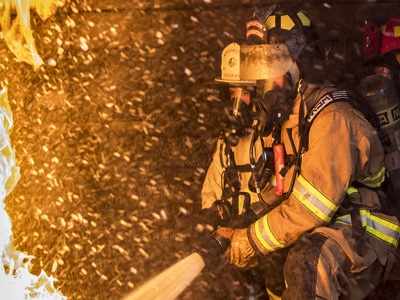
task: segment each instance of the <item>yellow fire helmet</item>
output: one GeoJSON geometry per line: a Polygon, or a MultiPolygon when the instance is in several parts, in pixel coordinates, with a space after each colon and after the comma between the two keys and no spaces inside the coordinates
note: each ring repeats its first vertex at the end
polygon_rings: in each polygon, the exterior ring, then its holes
{"type": "Polygon", "coordinates": [[[255,86],[257,80],[266,80],[276,78],[284,75],[289,72],[296,82],[299,78],[299,70],[296,63],[291,56],[287,46],[284,44],[274,44],[240,45],[236,43],[231,43],[222,51],[221,72],[221,78],[214,79],[216,82],[230,85],[249,86],[255,86]]]}

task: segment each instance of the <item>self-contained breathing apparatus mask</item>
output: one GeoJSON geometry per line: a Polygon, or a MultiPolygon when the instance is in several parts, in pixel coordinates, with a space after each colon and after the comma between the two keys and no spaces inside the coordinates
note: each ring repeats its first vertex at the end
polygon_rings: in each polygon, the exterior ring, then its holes
{"type": "Polygon", "coordinates": [[[231,111],[228,110],[229,119],[235,124],[234,128],[238,137],[245,134],[254,124],[254,119],[258,119],[258,125],[263,135],[271,131],[276,122],[283,122],[290,112],[293,103],[287,100],[295,98],[293,85],[298,81],[299,75],[299,71],[296,64],[292,59],[289,50],[285,44],[240,45],[236,43],[232,43],[223,50],[221,66],[221,78],[216,79],[215,81],[237,89],[243,91],[245,87],[252,90],[257,84],[257,95],[253,91],[252,99],[256,95],[258,100],[254,99],[249,103],[245,103],[240,100],[242,95],[240,93],[234,94],[233,107],[231,111]],[[275,79],[280,77],[284,77],[284,82],[278,85],[275,79]]]}
{"type": "Polygon", "coordinates": [[[224,95],[224,99],[228,98],[231,103],[231,106],[225,108],[224,110],[227,117],[229,121],[229,126],[225,131],[225,135],[228,139],[231,145],[236,145],[241,137],[248,135],[252,127],[254,121],[255,113],[255,109],[254,105],[253,100],[255,96],[255,87],[231,87],[225,88],[224,95]]]}
{"type": "Polygon", "coordinates": [[[288,118],[292,110],[296,93],[291,75],[288,73],[283,76],[274,79],[257,81],[257,90],[259,95],[254,101],[257,113],[256,118],[256,131],[255,135],[259,137],[262,144],[263,151],[258,160],[256,161],[252,154],[254,153],[255,139],[252,140],[250,148],[250,159],[251,163],[254,167],[249,182],[249,189],[253,192],[260,194],[264,189],[274,174],[276,184],[275,189],[277,194],[281,195],[283,188],[283,177],[278,174],[284,164],[285,159],[283,147],[280,143],[281,126],[288,118]],[[272,134],[274,142],[273,146],[268,148],[264,146],[263,137],[272,134]],[[278,160],[281,163],[277,164],[278,160]]]}
{"type": "Polygon", "coordinates": [[[291,74],[288,72],[278,80],[274,79],[263,80],[257,81],[257,85],[258,97],[256,97],[255,104],[257,108],[258,129],[261,136],[267,136],[274,130],[272,129],[280,128],[283,122],[287,120],[292,110],[296,94],[295,84],[291,74]]]}
{"type": "Polygon", "coordinates": [[[224,85],[222,89],[223,98],[231,102],[233,104],[225,109],[225,114],[227,115],[229,122],[229,126],[225,131],[225,137],[232,146],[236,146],[240,138],[247,135],[253,123],[254,115],[254,107],[252,99],[255,95],[255,89],[256,81],[251,79],[248,74],[252,74],[252,70],[247,70],[247,66],[243,65],[242,54],[242,46],[236,43],[231,43],[223,50],[221,58],[221,77],[214,80],[217,82],[224,85]]]}

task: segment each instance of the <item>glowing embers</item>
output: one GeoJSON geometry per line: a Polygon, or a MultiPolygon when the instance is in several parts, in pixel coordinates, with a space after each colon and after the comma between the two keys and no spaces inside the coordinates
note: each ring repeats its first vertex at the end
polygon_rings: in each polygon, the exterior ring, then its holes
{"type": "Polygon", "coordinates": [[[33,257],[14,249],[11,242],[12,238],[11,223],[10,219],[5,209],[5,197],[12,191],[19,179],[19,168],[16,163],[14,150],[11,144],[9,133],[13,126],[13,118],[7,97],[7,89],[0,90],[0,281],[1,299],[14,300],[37,300],[41,299],[52,300],[65,300],[66,298],[57,291],[54,286],[54,278],[47,276],[43,270],[39,276],[30,273],[31,261],[33,257]]]}
{"type": "Polygon", "coordinates": [[[36,70],[43,62],[36,49],[35,43],[32,32],[30,21],[30,9],[34,9],[43,21],[55,13],[56,9],[64,5],[64,0],[0,0],[0,18],[3,37],[8,47],[18,59],[16,60],[25,62],[32,65],[36,70]],[[16,17],[12,17],[14,13],[16,13],[16,17]]]}

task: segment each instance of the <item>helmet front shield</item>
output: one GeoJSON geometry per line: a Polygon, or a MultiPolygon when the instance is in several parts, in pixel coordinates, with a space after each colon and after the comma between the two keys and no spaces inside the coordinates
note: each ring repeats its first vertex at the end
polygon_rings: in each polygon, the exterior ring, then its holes
{"type": "Polygon", "coordinates": [[[231,43],[222,51],[221,78],[214,79],[216,82],[221,83],[241,86],[239,85],[255,86],[257,80],[265,80],[279,77],[284,75],[295,67],[296,64],[292,58],[286,44],[270,44],[248,45],[240,45],[236,43],[231,43]]]}

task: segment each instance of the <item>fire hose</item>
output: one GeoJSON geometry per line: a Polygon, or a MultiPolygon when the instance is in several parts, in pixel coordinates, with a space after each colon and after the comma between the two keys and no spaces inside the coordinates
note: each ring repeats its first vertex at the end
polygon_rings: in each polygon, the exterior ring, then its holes
{"type": "Polygon", "coordinates": [[[179,296],[204,269],[211,270],[217,266],[222,254],[227,250],[230,244],[230,238],[233,232],[233,228],[244,228],[254,221],[257,216],[252,210],[248,210],[243,215],[228,219],[223,213],[227,213],[227,207],[223,207],[228,203],[218,202],[210,208],[202,211],[199,217],[208,223],[213,223],[213,225],[220,225],[227,226],[216,231],[205,239],[199,249],[160,273],[126,296],[122,300],[172,300],[179,296]]]}

